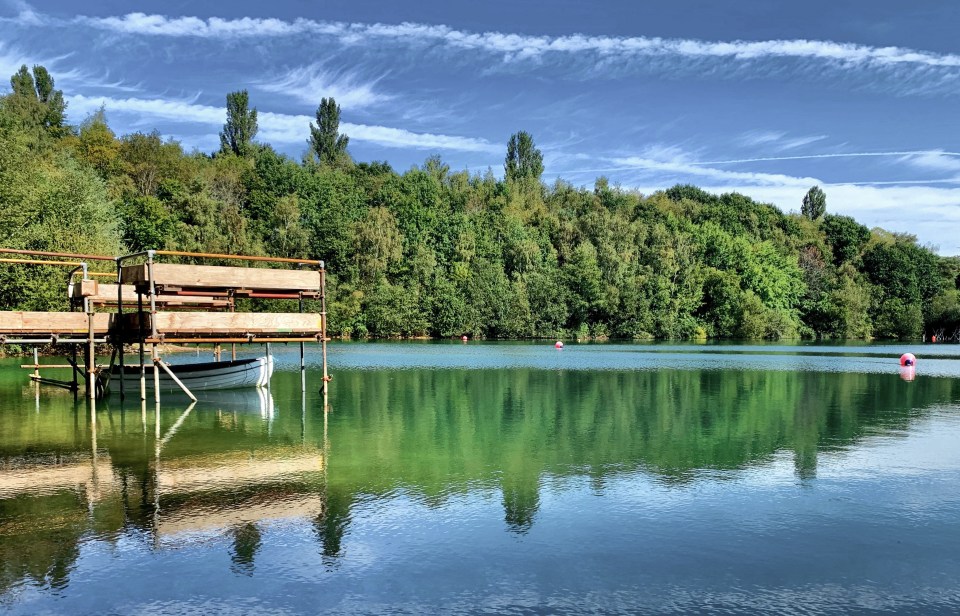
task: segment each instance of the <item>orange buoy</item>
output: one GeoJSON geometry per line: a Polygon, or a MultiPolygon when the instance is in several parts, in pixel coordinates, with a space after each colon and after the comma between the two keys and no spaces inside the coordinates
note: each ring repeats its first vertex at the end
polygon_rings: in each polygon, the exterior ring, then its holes
{"type": "Polygon", "coordinates": [[[557,349],[561,349],[565,346],[564,345],[562,341],[557,341],[555,344],[555,348],[557,349]]]}
{"type": "Polygon", "coordinates": [[[900,366],[915,366],[916,362],[916,357],[911,353],[904,353],[900,358],[900,366]]]}

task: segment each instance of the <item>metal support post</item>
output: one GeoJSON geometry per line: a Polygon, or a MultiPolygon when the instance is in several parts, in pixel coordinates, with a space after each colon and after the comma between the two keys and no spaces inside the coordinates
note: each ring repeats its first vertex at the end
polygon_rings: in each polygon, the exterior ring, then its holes
{"type": "Polygon", "coordinates": [[[323,383],[322,392],[327,395],[328,390],[328,384],[331,379],[328,374],[327,355],[327,336],[326,332],[327,322],[326,299],[325,286],[325,265],[324,261],[319,261],[321,282],[320,289],[321,311],[321,334],[322,356],[323,383]]]}

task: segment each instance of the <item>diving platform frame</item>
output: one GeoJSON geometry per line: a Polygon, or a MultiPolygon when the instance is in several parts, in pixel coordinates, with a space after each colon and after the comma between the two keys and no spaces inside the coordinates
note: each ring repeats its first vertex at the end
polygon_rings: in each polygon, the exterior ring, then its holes
{"type": "MultiPolygon", "coordinates": [[[[71,350],[67,365],[40,364],[34,351],[34,364],[21,366],[33,369],[32,380],[79,391],[78,376],[83,376],[90,400],[105,396],[110,372],[117,358],[121,374],[124,367],[124,345],[134,345],[139,349],[140,400],[146,400],[146,350],[150,349],[156,403],[160,401],[160,370],[164,370],[191,399],[196,399],[159,355],[159,344],[215,344],[215,355],[219,361],[222,344],[230,344],[235,358],[237,344],[265,344],[269,355],[269,343],[300,343],[301,389],[306,390],[305,343],[319,341],[322,352],[323,376],[322,392],[326,394],[330,377],[327,370],[326,301],[326,274],[324,261],[286,258],[152,250],[117,257],[0,248],[0,253],[16,256],[0,258],[0,263],[72,267],[66,279],[71,312],[0,311],[0,344],[42,345],[68,345],[71,350]],[[298,312],[236,312],[236,300],[245,298],[277,300],[297,300],[298,312]],[[269,264],[274,267],[247,267],[164,262],[162,256],[197,261],[234,261],[269,264]],[[104,372],[96,364],[97,344],[110,344],[113,348],[109,369],[104,372]],[[61,381],[41,376],[41,368],[72,368],[73,381],[61,381]],[[89,261],[114,263],[115,272],[92,272],[89,261]],[[304,311],[307,300],[319,300],[319,312],[304,311]],[[84,354],[83,370],[77,362],[77,352],[82,347],[84,354]]],[[[125,396],[123,379],[119,379],[121,399],[125,396]]]]}

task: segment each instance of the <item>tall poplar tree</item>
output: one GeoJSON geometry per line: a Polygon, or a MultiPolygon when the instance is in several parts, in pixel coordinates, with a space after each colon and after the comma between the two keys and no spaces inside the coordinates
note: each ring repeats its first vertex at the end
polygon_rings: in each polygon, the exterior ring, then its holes
{"type": "Polygon", "coordinates": [[[507,153],[505,161],[505,175],[506,179],[515,181],[523,179],[530,179],[539,182],[544,169],[542,153],[536,147],[532,136],[523,130],[512,135],[508,142],[507,153]]]}
{"type": "Polygon", "coordinates": [[[252,141],[258,131],[257,118],[257,109],[248,110],[248,93],[245,89],[227,94],[226,98],[227,106],[227,120],[220,135],[221,147],[221,153],[227,153],[232,152],[238,156],[244,156],[250,152],[252,141]]]}
{"type": "Polygon", "coordinates": [[[816,220],[822,217],[826,210],[826,196],[822,189],[817,186],[813,186],[806,194],[802,202],[801,211],[802,215],[812,220],[816,220]]]}
{"type": "Polygon", "coordinates": [[[32,75],[26,65],[22,65],[18,72],[11,77],[12,92],[6,102],[13,115],[19,119],[24,127],[46,133],[54,137],[63,137],[70,131],[65,124],[65,112],[66,106],[62,91],[54,89],[54,80],[45,67],[38,65],[33,66],[32,75]]]}
{"type": "Polygon", "coordinates": [[[340,113],[340,108],[332,97],[322,99],[316,113],[317,124],[310,123],[310,146],[321,164],[334,164],[343,159],[347,154],[346,150],[349,140],[348,136],[339,133],[340,113]]]}

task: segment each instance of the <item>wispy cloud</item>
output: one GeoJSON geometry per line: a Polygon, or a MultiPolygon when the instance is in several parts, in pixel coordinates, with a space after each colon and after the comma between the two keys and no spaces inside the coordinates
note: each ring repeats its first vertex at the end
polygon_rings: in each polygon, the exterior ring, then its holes
{"type": "Polygon", "coordinates": [[[827,135],[822,135],[799,137],[792,137],[788,138],[786,132],[770,131],[750,131],[739,137],[738,142],[747,147],[757,147],[766,146],[778,151],[786,151],[800,147],[826,139],[827,135]]]}
{"type": "Polygon", "coordinates": [[[960,152],[952,152],[940,150],[919,150],[915,151],[856,152],[844,153],[824,153],[804,155],[780,156],[745,158],[719,160],[697,161],[689,163],[696,165],[720,165],[762,162],[821,159],[842,158],[875,157],[895,157],[913,160],[929,155],[935,155],[942,159],[948,157],[960,157],[960,152]]]}
{"type": "Polygon", "coordinates": [[[945,171],[949,172],[960,173],[960,153],[948,152],[937,150],[931,151],[917,152],[906,155],[900,160],[919,168],[934,171],[945,171]]]}
{"type": "Polygon", "coordinates": [[[376,82],[364,82],[356,76],[339,72],[325,70],[321,64],[317,63],[308,66],[293,68],[275,79],[254,84],[257,88],[265,91],[289,96],[301,102],[313,105],[318,105],[322,97],[334,97],[338,104],[355,109],[363,108],[390,100],[391,96],[379,93],[374,90],[376,82]]]}
{"type": "MultiPolygon", "coordinates": [[[[69,111],[85,115],[96,111],[102,106],[108,111],[146,116],[171,122],[203,124],[219,130],[226,118],[226,109],[182,100],[108,97],[76,95],[69,98],[69,111]]],[[[376,125],[341,123],[340,129],[353,140],[368,142],[387,147],[493,153],[501,149],[483,139],[462,136],[414,132],[403,129],[376,125]]],[[[309,133],[310,116],[260,112],[258,116],[259,137],[266,142],[284,144],[305,143],[309,133]]]]}
{"type": "MultiPolygon", "coordinates": [[[[56,74],[56,83],[58,87],[66,83],[81,82],[97,87],[109,87],[100,80],[76,68],[67,69],[63,65],[63,60],[67,59],[70,55],[63,55],[55,57],[41,57],[35,54],[27,54],[16,48],[0,42],[0,75],[10,76],[17,72],[24,65],[31,69],[35,64],[44,66],[56,74]]],[[[8,86],[9,80],[0,87],[8,86]]]]}
{"type": "Polygon", "coordinates": [[[35,26],[42,25],[43,21],[43,16],[35,12],[31,6],[22,0],[7,0],[3,3],[11,7],[17,14],[13,17],[0,17],[0,23],[5,22],[14,23],[26,26],[35,26]]]}
{"type": "Polygon", "coordinates": [[[479,33],[455,29],[445,25],[431,25],[414,23],[382,24],[351,23],[305,19],[286,20],[243,17],[238,19],[174,17],[136,12],[121,16],[101,17],[78,16],[74,21],[88,26],[125,34],[180,37],[221,38],[265,38],[308,33],[333,36],[350,45],[372,40],[391,40],[408,44],[440,44],[459,49],[487,51],[515,59],[542,57],[551,54],[574,54],[589,53],[604,57],[684,56],[698,58],[715,58],[748,61],[772,57],[783,58],[816,59],[851,67],[867,65],[912,65],[934,67],[960,67],[960,55],[939,53],[892,46],[876,47],[840,42],[800,39],[780,39],[761,41],[712,41],[650,37],[589,36],[580,34],[551,37],[498,32],[479,33]]]}
{"type": "MultiPolygon", "coordinates": [[[[28,63],[27,57],[15,49],[10,48],[0,43],[0,75],[12,75],[18,71],[21,66],[28,63]]],[[[6,90],[9,86],[9,81],[5,84],[0,85],[0,88],[6,90]]]]}
{"type": "Polygon", "coordinates": [[[725,181],[735,181],[751,185],[800,186],[808,187],[815,184],[823,184],[819,179],[808,177],[797,177],[781,174],[754,172],[731,171],[704,166],[700,163],[694,163],[681,157],[670,160],[654,159],[634,156],[608,159],[616,166],[608,170],[653,172],[662,177],[675,178],[684,178],[697,177],[725,181]]]}
{"type": "Polygon", "coordinates": [[[203,105],[180,100],[134,98],[122,98],[99,96],[74,95],[68,97],[68,109],[72,116],[75,111],[84,114],[89,114],[103,107],[108,111],[141,115],[173,122],[221,125],[226,121],[226,108],[203,105]]]}

